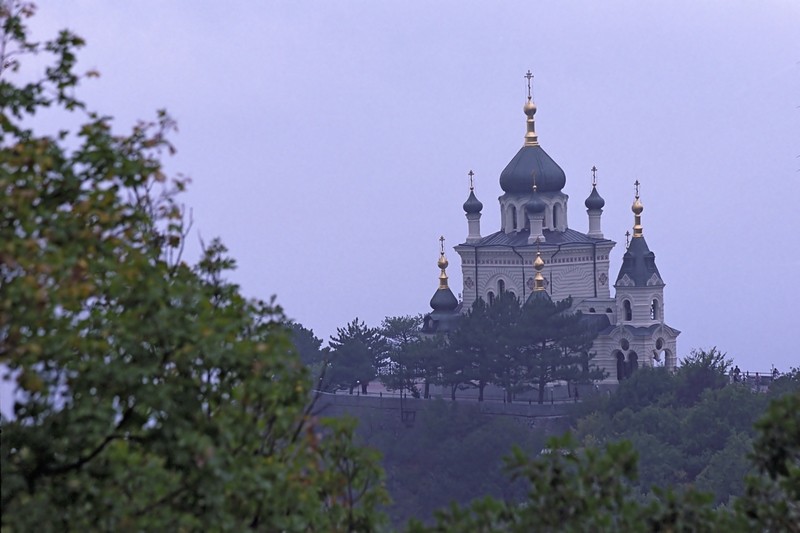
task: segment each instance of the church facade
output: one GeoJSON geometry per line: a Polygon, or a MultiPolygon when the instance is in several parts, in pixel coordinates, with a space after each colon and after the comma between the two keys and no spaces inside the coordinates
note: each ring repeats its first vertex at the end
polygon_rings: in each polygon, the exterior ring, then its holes
{"type": "Polygon", "coordinates": [[[531,98],[529,85],[528,98],[523,107],[526,118],[525,143],[500,174],[500,229],[487,235],[482,234],[481,221],[483,205],[476,196],[470,171],[470,192],[464,207],[468,231],[465,241],[454,248],[460,257],[463,283],[461,302],[454,306],[455,298],[447,298],[443,291],[453,294],[444,282],[430,302],[435,311],[425,319],[427,331],[435,330],[439,324],[452,327],[453,322],[447,318],[453,313],[467,312],[478,297],[491,304],[500,292],[510,291],[524,303],[537,286],[537,270],[541,271],[539,282],[554,301],[572,297],[573,311],[579,311],[600,330],[592,349],[594,356],[592,363],[606,371],[606,382],[614,383],[627,377],[639,366],[665,366],[673,370],[677,363],[677,338],[680,332],[665,323],[664,282],[655,263],[655,255],[648,247],[641,224],[643,207],[639,197],[639,182],[635,184],[633,235],[624,254],[622,263],[614,282],[610,277],[610,253],[616,243],[603,235],[602,214],[605,203],[597,189],[596,168],[592,168],[592,189],[584,204],[588,218],[588,231],[584,233],[570,227],[568,217],[568,196],[562,191],[566,183],[565,173],[540,145],[535,127],[536,106],[531,98]],[[544,268],[533,269],[538,253],[544,262],[544,268]]]}

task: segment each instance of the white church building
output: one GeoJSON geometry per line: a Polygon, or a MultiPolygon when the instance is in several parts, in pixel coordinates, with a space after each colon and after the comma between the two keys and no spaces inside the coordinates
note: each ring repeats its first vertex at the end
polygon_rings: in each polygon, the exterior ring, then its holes
{"type": "Polygon", "coordinates": [[[673,370],[676,366],[677,338],[680,332],[665,323],[664,283],[655,263],[655,255],[648,247],[641,224],[643,207],[639,197],[639,184],[637,180],[632,210],[634,215],[633,233],[611,290],[609,255],[616,243],[604,236],[601,225],[604,201],[598,192],[594,167],[591,192],[584,202],[588,218],[588,232],[584,233],[569,227],[568,195],[562,192],[566,182],[565,172],[545,151],[539,143],[534,120],[536,107],[530,95],[530,73],[528,98],[523,107],[527,124],[523,146],[500,173],[500,228],[485,236],[481,230],[482,204],[476,197],[470,171],[470,194],[464,205],[468,228],[466,240],[454,248],[460,257],[463,285],[461,303],[457,301],[444,279],[431,301],[433,312],[425,318],[426,331],[445,330],[453,326],[452,315],[459,312],[466,313],[478,297],[490,304],[502,291],[510,291],[524,303],[536,286],[534,264],[538,249],[544,262],[544,288],[554,301],[572,297],[574,311],[580,311],[601,330],[592,347],[594,364],[606,371],[608,383],[616,383],[640,366],[665,366],[673,370]]]}

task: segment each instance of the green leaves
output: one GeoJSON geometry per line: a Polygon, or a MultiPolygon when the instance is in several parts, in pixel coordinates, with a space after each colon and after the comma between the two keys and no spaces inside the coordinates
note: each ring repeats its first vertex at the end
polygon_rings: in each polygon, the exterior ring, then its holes
{"type": "Polygon", "coordinates": [[[2,522],[3,530],[189,530],[240,531],[247,528],[293,531],[369,530],[382,519],[375,509],[384,499],[374,456],[352,445],[352,428],[324,426],[309,414],[310,383],[307,370],[295,357],[283,311],[272,303],[247,300],[226,277],[235,264],[220,241],[211,241],[196,267],[183,263],[179,253],[187,229],[176,195],[186,180],[167,181],[161,168],[161,154],[174,151],[167,138],[175,123],[161,111],[153,122],[140,122],[129,135],[114,134],[110,117],[91,112],[75,133],[60,132],[57,139],[37,135],[26,123],[43,106],[71,113],[86,106],[76,99],[75,50],[83,41],[66,31],[39,48],[26,41],[22,9],[3,13],[3,38],[9,49],[50,51],[56,57],[39,82],[15,87],[6,69],[1,82],[3,142],[0,146],[0,189],[4,194],[0,225],[0,360],[18,379],[14,419],[1,421],[2,522]]]}

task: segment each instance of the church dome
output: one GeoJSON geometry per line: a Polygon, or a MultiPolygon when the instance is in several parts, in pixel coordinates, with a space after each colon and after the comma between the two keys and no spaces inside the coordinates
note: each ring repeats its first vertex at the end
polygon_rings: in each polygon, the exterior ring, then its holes
{"type": "Polygon", "coordinates": [[[502,172],[500,178],[500,185],[504,192],[511,193],[529,193],[534,183],[534,173],[537,187],[539,192],[557,192],[562,190],[566,182],[566,177],[564,172],[554,160],[538,145],[524,145],[502,172]]]}
{"type": "Polygon", "coordinates": [[[587,209],[592,210],[599,210],[604,207],[605,203],[604,199],[598,194],[596,187],[593,186],[592,192],[589,196],[585,201],[585,205],[587,209]]]}
{"type": "Polygon", "coordinates": [[[528,214],[535,214],[542,213],[546,210],[546,206],[545,202],[541,199],[537,193],[534,193],[531,200],[526,204],[525,209],[528,214]]]}
{"type": "Polygon", "coordinates": [[[467,214],[471,214],[480,213],[483,207],[483,205],[477,198],[471,189],[469,196],[467,200],[463,205],[463,209],[467,214]]]}
{"type": "Polygon", "coordinates": [[[449,288],[445,287],[446,288],[439,288],[432,297],[430,303],[431,308],[435,311],[454,311],[458,305],[457,299],[449,288]]]}

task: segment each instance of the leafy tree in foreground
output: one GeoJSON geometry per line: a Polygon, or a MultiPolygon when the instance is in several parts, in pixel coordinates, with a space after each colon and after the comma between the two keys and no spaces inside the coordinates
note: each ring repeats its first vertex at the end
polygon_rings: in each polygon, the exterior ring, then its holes
{"type": "Polygon", "coordinates": [[[173,123],[162,113],[154,124],[139,123],[130,136],[112,134],[110,118],[90,111],[73,94],[80,78],[74,71],[76,49],[84,43],[66,30],[41,46],[27,42],[25,22],[33,7],[5,1],[0,6],[4,58],[0,57],[0,188],[4,208],[0,212],[0,360],[16,380],[14,418],[1,420],[0,467],[2,475],[0,523],[4,531],[183,530],[241,531],[245,529],[292,531],[372,530],[381,519],[374,509],[384,498],[375,457],[352,445],[353,427],[337,422],[320,423],[308,414],[309,375],[295,354],[279,307],[245,299],[224,277],[234,265],[219,242],[210,243],[197,267],[186,266],[179,254],[186,229],[170,187],[183,188],[182,181],[167,186],[159,164],[162,151],[172,150],[165,137],[173,123]],[[54,137],[39,135],[28,125],[44,107],[85,117],[76,135],[64,130],[54,137]],[[44,51],[55,57],[41,79],[22,84],[15,81],[18,54],[44,51]]]}

